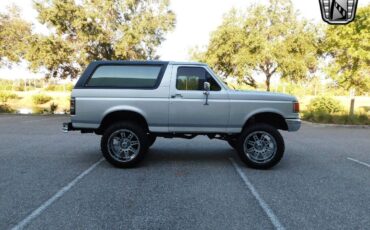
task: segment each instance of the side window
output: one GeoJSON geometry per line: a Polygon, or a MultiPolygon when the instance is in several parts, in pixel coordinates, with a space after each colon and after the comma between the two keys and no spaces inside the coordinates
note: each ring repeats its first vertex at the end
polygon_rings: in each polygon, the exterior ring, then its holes
{"type": "Polygon", "coordinates": [[[204,82],[208,81],[210,83],[211,87],[211,91],[217,91],[221,90],[220,86],[217,83],[213,78],[204,68],[198,67],[179,67],[177,70],[176,88],[179,90],[195,90],[202,91],[203,89],[204,82]]]}
{"type": "Polygon", "coordinates": [[[179,90],[203,90],[203,85],[205,81],[205,72],[206,72],[204,68],[194,67],[180,67],[177,69],[177,73],[176,88],[179,90]]]}
{"type": "Polygon", "coordinates": [[[210,84],[210,90],[213,91],[220,91],[221,89],[221,87],[219,85],[211,75],[207,72],[206,71],[207,77],[207,82],[211,83],[210,84]]]}
{"type": "Polygon", "coordinates": [[[111,87],[134,88],[153,88],[156,84],[158,80],[161,69],[161,66],[149,65],[104,65],[98,67],[93,74],[87,84],[87,86],[96,87],[111,87]]]}

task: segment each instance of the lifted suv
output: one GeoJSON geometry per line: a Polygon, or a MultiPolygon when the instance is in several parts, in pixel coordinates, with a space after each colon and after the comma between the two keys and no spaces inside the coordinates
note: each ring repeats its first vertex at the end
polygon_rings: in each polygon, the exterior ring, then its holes
{"type": "Polygon", "coordinates": [[[118,167],[130,167],[136,165],[144,156],[148,149],[155,141],[156,137],[175,138],[193,138],[198,135],[206,135],[211,139],[215,138],[227,141],[238,153],[242,161],[252,168],[266,169],[276,165],[282,157],[284,152],[284,141],[278,130],[296,131],[300,128],[299,105],[295,97],[283,94],[249,91],[238,91],[229,89],[213,72],[206,64],[186,62],[138,61],[98,61],[90,64],[77,82],[73,90],[71,100],[71,122],[62,124],[64,131],[79,130],[83,133],[93,132],[101,136],[101,147],[103,154],[107,161],[118,167]]]}

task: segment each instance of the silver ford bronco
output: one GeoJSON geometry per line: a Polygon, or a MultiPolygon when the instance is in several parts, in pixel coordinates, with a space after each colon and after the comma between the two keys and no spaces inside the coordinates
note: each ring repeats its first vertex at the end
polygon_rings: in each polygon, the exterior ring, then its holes
{"type": "Polygon", "coordinates": [[[97,61],[91,63],[80,77],[72,92],[70,112],[72,122],[63,124],[63,131],[79,130],[83,133],[95,133],[102,136],[101,141],[101,150],[107,161],[118,167],[132,167],[142,160],[148,149],[155,141],[157,137],[190,139],[200,135],[205,135],[212,139],[216,138],[227,141],[238,153],[242,161],[252,168],[265,169],[273,167],[281,160],[284,152],[284,141],[278,130],[296,131],[300,128],[301,122],[299,116],[299,103],[295,97],[283,94],[251,91],[240,91],[229,89],[206,64],[189,62],[139,61],[97,61]]]}

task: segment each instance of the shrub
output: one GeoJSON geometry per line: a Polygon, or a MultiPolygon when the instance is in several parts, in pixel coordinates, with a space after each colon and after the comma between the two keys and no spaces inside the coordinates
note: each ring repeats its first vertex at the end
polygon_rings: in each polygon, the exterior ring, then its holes
{"type": "Polygon", "coordinates": [[[48,102],[52,99],[50,96],[42,94],[37,94],[39,95],[34,95],[32,98],[34,104],[44,104],[48,102]]]}
{"type": "Polygon", "coordinates": [[[330,97],[320,96],[311,100],[307,107],[308,112],[310,112],[316,114],[330,114],[339,112],[343,111],[343,108],[339,101],[330,97]]]}
{"type": "Polygon", "coordinates": [[[44,112],[44,108],[39,107],[35,106],[32,108],[32,113],[35,114],[43,114],[44,112]]]}
{"type": "Polygon", "coordinates": [[[50,113],[53,114],[54,114],[58,107],[58,105],[53,102],[50,104],[50,113]]]}
{"type": "Polygon", "coordinates": [[[48,91],[57,91],[57,86],[55,85],[47,85],[49,86],[45,87],[45,90],[48,91]]]}
{"type": "Polygon", "coordinates": [[[43,90],[50,91],[56,91],[60,92],[65,91],[72,91],[72,90],[74,86],[73,84],[67,83],[69,84],[61,85],[49,85],[43,90]]]}
{"type": "Polygon", "coordinates": [[[360,112],[365,113],[366,113],[370,112],[370,106],[362,106],[360,107],[359,108],[360,112]]]}
{"type": "Polygon", "coordinates": [[[10,107],[11,106],[4,104],[6,105],[0,105],[0,113],[13,113],[16,111],[14,110],[10,107]]]}
{"type": "Polygon", "coordinates": [[[0,100],[2,103],[6,103],[9,99],[16,99],[17,97],[17,95],[13,93],[5,92],[0,92],[0,100]]]}
{"type": "Polygon", "coordinates": [[[8,81],[4,81],[0,80],[0,90],[12,90],[12,84],[7,82],[8,81]]]}
{"type": "Polygon", "coordinates": [[[70,92],[73,90],[74,86],[74,84],[70,84],[72,83],[66,85],[66,90],[70,92]]]}
{"type": "Polygon", "coordinates": [[[24,85],[17,85],[19,86],[15,86],[14,90],[17,91],[25,91],[25,89],[24,85]]]}
{"type": "Polygon", "coordinates": [[[49,85],[44,89],[47,91],[57,91],[61,92],[59,91],[64,91],[65,88],[64,85],[49,85]]]}

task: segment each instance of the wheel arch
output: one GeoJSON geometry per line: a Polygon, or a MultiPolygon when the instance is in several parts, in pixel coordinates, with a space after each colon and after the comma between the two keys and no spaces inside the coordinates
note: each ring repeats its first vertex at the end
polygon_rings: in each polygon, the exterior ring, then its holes
{"type": "Polygon", "coordinates": [[[135,108],[131,107],[120,107],[118,108],[112,109],[106,112],[101,120],[99,128],[96,131],[97,134],[102,134],[106,128],[110,126],[112,124],[118,121],[131,121],[141,126],[146,130],[148,131],[149,130],[149,126],[146,117],[143,112],[135,108]]]}
{"type": "Polygon", "coordinates": [[[249,115],[245,120],[243,127],[243,130],[247,127],[253,124],[258,123],[263,123],[268,124],[278,129],[284,130],[288,130],[288,126],[284,117],[279,111],[271,110],[267,110],[263,111],[258,111],[249,115]]]}

